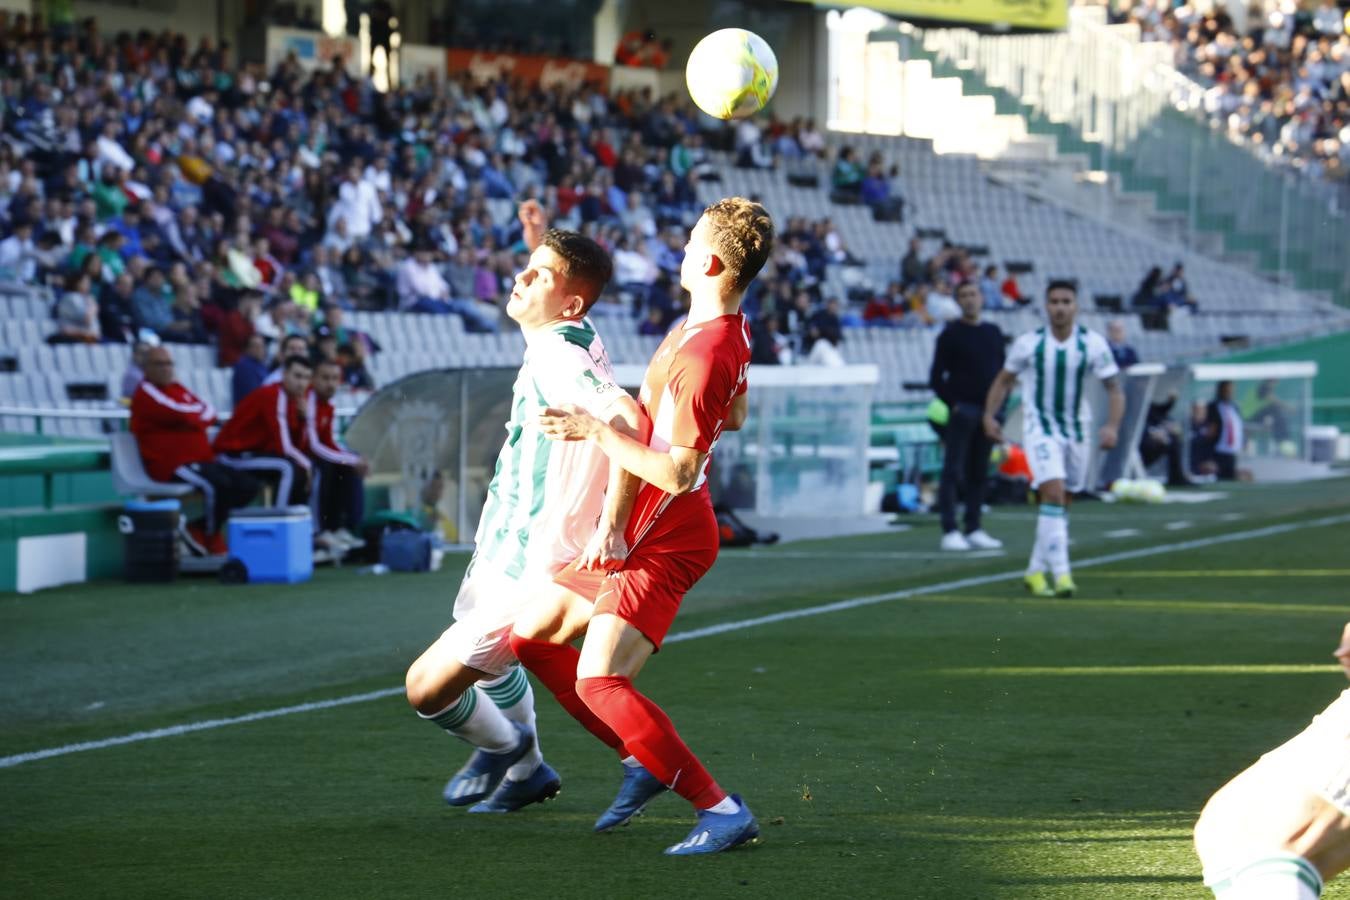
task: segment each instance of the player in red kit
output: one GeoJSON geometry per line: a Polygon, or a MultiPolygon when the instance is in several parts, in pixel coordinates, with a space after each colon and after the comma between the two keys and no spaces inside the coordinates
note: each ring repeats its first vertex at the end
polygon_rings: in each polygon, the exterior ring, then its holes
{"type": "Polygon", "coordinates": [[[130,430],[135,436],[146,472],[154,480],[164,482],[178,481],[193,485],[201,492],[205,508],[204,521],[188,525],[185,542],[194,552],[203,555],[224,553],[226,549],[220,530],[232,510],[250,504],[260,486],[248,473],[229,468],[217,462],[206,430],[218,420],[215,409],[176,381],[173,359],[167,347],[154,347],[145,352],[145,378],[132,396],[130,430]]]}
{"type": "Polygon", "coordinates": [[[592,440],[641,487],[625,521],[600,522],[601,572],[569,565],[554,580],[575,592],[542,602],[516,621],[511,644],[519,659],[545,683],[569,712],[625,760],[624,782],[614,803],[596,823],[596,830],[606,830],[627,821],[667,787],[689,800],[698,812],[698,824],[683,841],[666,849],[669,855],[703,854],[730,849],[758,836],[757,821],[738,796],[726,794],[681,739],[666,714],[633,686],[634,679],[668,632],[684,595],[712,565],[718,552],[718,530],[705,483],[709,456],[723,427],[738,427],[745,417],[750,338],[740,308],[743,292],[771,254],[773,223],[761,204],[734,197],[709,206],[692,231],[681,271],[681,285],[691,293],[690,313],[667,337],[648,366],[639,398],[653,426],[645,445],[575,407],[547,410],[538,420],[543,433],[556,440],[592,440]],[[585,632],[580,653],[568,643],[585,632]]]}
{"type": "Polygon", "coordinates": [[[312,377],[312,368],[308,358],[292,355],[283,362],[283,377],[279,383],[263,386],[251,392],[238,404],[231,418],[216,437],[214,447],[220,462],[228,466],[274,480],[277,485],[276,504],[281,505],[309,505],[309,493],[312,464],[307,454],[308,438],[304,420],[305,397],[312,377]]]}

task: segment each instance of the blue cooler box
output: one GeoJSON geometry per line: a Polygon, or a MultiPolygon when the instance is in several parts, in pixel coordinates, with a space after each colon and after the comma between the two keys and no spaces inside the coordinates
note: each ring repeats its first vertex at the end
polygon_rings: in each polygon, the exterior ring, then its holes
{"type": "Polygon", "coordinates": [[[274,508],[247,508],[234,511],[228,523],[229,557],[245,566],[249,583],[294,583],[310,580],[313,570],[313,535],[310,511],[307,507],[293,506],[274,508]]]}

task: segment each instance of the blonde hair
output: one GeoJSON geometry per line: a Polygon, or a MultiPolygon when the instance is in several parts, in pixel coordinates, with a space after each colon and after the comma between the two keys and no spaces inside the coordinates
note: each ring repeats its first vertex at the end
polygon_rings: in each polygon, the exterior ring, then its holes
{"type": "Polygon", "coordinates": [[[742,292],[762,269],[772,252],[775,230],[771,217],[761,204],[741,197],[724,198],[707,207],[704,212],[709,224],[709,242],[715,254],[722,262],[735,289],[742,292]]]}

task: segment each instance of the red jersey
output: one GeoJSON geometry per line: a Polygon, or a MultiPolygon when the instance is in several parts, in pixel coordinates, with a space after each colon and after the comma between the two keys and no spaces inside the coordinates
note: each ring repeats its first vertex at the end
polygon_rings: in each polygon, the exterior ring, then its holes
{"type": "Polygon", "coordinates": [[[335,427],[336,422],[335,409],[331,403],[318,397],[317,393],[311,389],[306,398],[306,424],[308,445],[310,454],[317,459],[338,465],[355,466],[361,462],[360,455],[346,447],[337,437],[335,427]]]}
{"type": "Polygon", "coordinates": [[[308,439],[302,410],[288,396],[279,382],[257,388],[240,401],[230,418],[215,439],[214,448],[217,453],[232,454],[248,453],[288,458],[305,470],[310,469],[311,463],[307,455],[308,439]]]}
{"type": "MultiPolygon", "coordinates": [[[[653,425],[649,446],[663,451],[678,445],[709,454],[690,494],[706,494],[706,478],[712,452],[734,400],[746,391],[746,379],[751,353],[751,339],[746,318],[738,312],[692,326],[680,325],[670,332],[657,350],[646,371],[638,400],[653,425]]],[[[628,531],[631,547],[672,502],[672,496],[649,484],[643,484],[636,500],[628,531]]]]}
{"type": "Polygon", "coordinates": [[[161,388],[144,379],[134,393],[131,402],[130,430],[135,436],[147,474],[154,480],[164,482],[173,479],[176,468],[194,463],[214,461],[214,456],[206,428],[217,420],[216,410],[181,384],[175,382],[161,388]]]}

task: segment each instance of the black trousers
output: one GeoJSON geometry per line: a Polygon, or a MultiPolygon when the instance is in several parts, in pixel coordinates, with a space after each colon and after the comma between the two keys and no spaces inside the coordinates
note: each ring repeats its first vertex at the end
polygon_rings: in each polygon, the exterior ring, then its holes
{"type": "Polygon", "coordinates": [[[205,528],[208,534],[215,534],[228,519],[232,510],[250,504],[256,496],[260,488],[259,482],[249,472],[224,465],[218,462],[204,462],[181,466],[175,472],[175,477],[179,480],[194,486],[203,494],[205,510],[205,528]]]}
{"type": "Polygon", "coordinates": [[[956,504],[959,491],[965,502],[964,531],[968,533],[979,529],[984,490],[992,444],[982,428],[983,410],[981,406],[970,403],[957,403],[951,409],[944,436],[944,456],[939,488],[938,500],[943,532],[957,530],[956,504]]]}
{"type": "Polygon", "coordinates": [[[221,455],[218,460],[223,466],[250,474],[276,487],[274,504],[278,506],[296,505],[309,507],[309,472],[289,458],[249,454],[221,455]]]}
{"type": "Polygon", "coordinates": [[[314,493],[317,504],[316,517],[320,531],[330,531],[345,528],[355,533],[359,531],[364,515],[364,486],[362,477],[354,467],[317,460],[315,464],[316,485],[314,493]]]}

